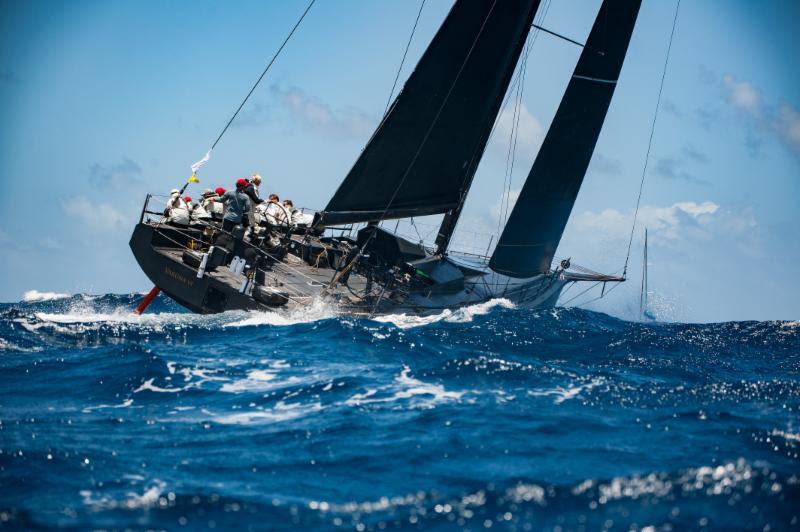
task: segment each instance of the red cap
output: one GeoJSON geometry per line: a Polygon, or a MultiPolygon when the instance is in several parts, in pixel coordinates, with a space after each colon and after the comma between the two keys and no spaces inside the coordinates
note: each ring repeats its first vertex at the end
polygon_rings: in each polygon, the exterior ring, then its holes
{"type": "Polygon", "coordinates": [[[214,190],[217,195],[222,196],[226,191],[227,190],[222,187],[218,187],[214,190]]]}
{"type": "Polygon", "coordinates": [[[184,199],[184,201],[188,203],[192,201],[192,198],[189,196],[185,196],[184,199]]]}
{"type": "Polygon", "coordinates": [[[236,187],[239,188],[243,188],[247,186],[248,185],[248,181],[247,180],[243,178],[239,178],[236,182],[236,187]]]}

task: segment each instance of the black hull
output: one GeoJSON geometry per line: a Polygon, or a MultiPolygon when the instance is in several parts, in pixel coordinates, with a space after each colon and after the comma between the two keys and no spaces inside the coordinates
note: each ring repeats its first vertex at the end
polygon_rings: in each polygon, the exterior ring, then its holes
{"type": "Polygon", "coordinates": [[[171,238],[183,244],[187,234],[186,230],[176,231],[171,234],[169,229],[162,227],[157,233],[153,226],[139,222],[134,231],[129,244],[138,264],[149,279],[167,295],[183,306],[196,313],[207,314],[223,312],[227,310],[265,310],[271,308],[259,303],[250,297],[234,289],[230,285],[208,276],[197,278],[197,270],[158,251],[159,246],[167,246],[176,244],[171,238]]]}
{"type": "MultiPolygon", "coordinates": [[[[481,271],[463,267],[459,269],[451,262],[442,259],[440,267],[435,263],[431,274],[442,278],[420,290],[397,294],[391,290],[385,291],[379,283],[370,284],[365,276],[357,272],[351,274],[346,282],[332,283],[337,271],[329,266],[311,266],[309,262],[320,262],[312,257],[302,258],[303,253],[289,254],[265,270],[269,282],[253,287],[252,295],[239,291],[246,279],[243,274],[233,272],[228,266],[220,266],[197,277],[199,260],[183,254],[193,241],[197,243],[203,240],[202,231],[144,222],[137,225],[130,240],[130,246],[139,265],[151,281],[167,295],[183,306],[196,313],[210,314],[233,310],[292,310],[309,307],[321,299],[329,303],[335,312],[347,315],[366,316],[403,313],[422,316],[482,303],[498,298],[504,298],[524,308],[554,307],[564,284],[578,281],[614,281],[620,279],[592,276],[573,278],[559,272],[519,281],[488,271],[481,271]]],[[[381,253],[387,255],[391,249],[380,248],[381,253]]],[[[417,260],[414,267],[426,267],[417,260]]]]}

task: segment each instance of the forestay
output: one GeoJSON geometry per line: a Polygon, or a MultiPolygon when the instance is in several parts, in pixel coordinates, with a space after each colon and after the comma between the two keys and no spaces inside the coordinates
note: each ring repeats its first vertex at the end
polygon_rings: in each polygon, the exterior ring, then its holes
{"type": "Polygon", "coordinates": [[[490,266],[494,271],[514,277],[529,277],[549,271],[555,253],[589,164],[619,76],[642,0],[605,0],[601,8],[557,112],[490,261],[490,266]]]}
{"type": "Polygon", "coordinates": [[[453,7],[382,122],[318,220],[321,225],[362,222],[443,213],[456,207],[464,195],[483,152],[493,123],[531,26],[539,0],[458,0],[453,7]]]}

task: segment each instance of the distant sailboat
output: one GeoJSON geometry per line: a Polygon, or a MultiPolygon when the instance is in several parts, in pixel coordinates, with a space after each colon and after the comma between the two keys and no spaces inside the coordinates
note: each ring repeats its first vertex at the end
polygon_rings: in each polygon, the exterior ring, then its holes
{"type": "Polygon", "coordinates": [[[552,269],[554,256],[591,159],[615,89],[642,0],[604,0],[553,120],[492,256],[475,256],[450,249],[450,243],[477,169],[539,7],[539,0],[500,2],[496,0],[457,0],[404,86],[326,207],[315,214],[311,226],[261,226],[256,235],[244,239],[223,232],[216,226],[179,228],[147,215],[160,213],[145,206],[131,240],[132,250],[143,270],[170,297],[196,312],[219,312],[227,309],[306,306],[321,297],[335,303],[343,312],[357,314],[404,312],[423,313],[483,302],[500,296],[528,308],[554,306],[564,286],[574,282],[622,282],[624,277],[570,270],[569,259],[552,269]],[[444,214],[434,247],[414,243],[377,225],[383,220],[444,214]],[[367,224],[353,236],[349,234],[356,224],[367,224]]]}
{"type": "Polygon", "coordinates": [[[645,228],[645,235],[643,253],[642,280],[640,296],[640,306],[639,313],[642,320],[656,321],[656,317],[649,308],[648,266],[648,235],[647,228],[645,228]]]}

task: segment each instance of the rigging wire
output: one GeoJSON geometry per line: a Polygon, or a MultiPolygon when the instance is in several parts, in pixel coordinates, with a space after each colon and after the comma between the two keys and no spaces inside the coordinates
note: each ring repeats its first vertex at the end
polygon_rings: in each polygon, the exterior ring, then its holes
{"type": "MultiPolygon", "coordinates": [[[[483,31],[499,0],[494,0],[475,37],[454,79],[445,95],[443,100],[415,153],[412,159],[406,168],[404,173],[399,183],[393,192],[382,213],[379,218],[379,221],[383,221],[391,206],[405,182],[434,128],[456,85],[466,65],[483,33],[483,31]]],[[[344,275],[355,265],[363,254],[366,247],[371,241],[377,233],[377,231],[372,231],[364,243],[360,245],[359,250],[354,259],[337,274],[333,278],[328,286],[327,290],[333,287],[339,280],[344,275]]],[[[385,117],[373,135],[376,135],[386,122],[386,117],[385,117]]]]}
{"type": "Polygon", "coordinates": [[[281,45],[275,53],[257,80],[243,100],[212,145],[211,150],[215,148],[234,120],[262,80],[297,29],[311,8],[316,0],[311,0],[305,10],[295,24],[281,45]]]}
{"type": "Polygon", "coordinates": [[[517,84],[509,137],[504,177],[503,188],[500,199],[500,207],[498,215],[497,230],[499,236],[505,216],[506,208],[510,193],[511,181],[511,177],[513,170],[513,161],[515,158],[515,153],[521,101],[521,88],[524,84],[524,80],[527,61],[527,52],[530,48],[526,46],[522,61],[520,65],[519,83],[517,84]]]}
{"type": "Polygon", "coordinates": [[[630,255],[631,248],[641,201],[642,193],[650,156],[659,109],[672,45],[676,27],[680,4],[680,0],[677,0],[670,37],[661,78],[655,110],[643,169],[640,184],[632,226],[622,275],[624,277],[626,276],[630,255]]]}
{"type": "MultiPolygon", "coordinates": [[[[519,125],[522,112],[522,99],[524,92],[524,86],[527,69],[527,60],[530,46],[527,46],[521,67],[521,76],[517,89],[514,110],[512,117],[512,125],[507,156],[506,165],[505,186],[504,195],[501,199],[501,206],[502,214],[497,223],[504,223],[506,219],[510,198],[514,166],[516,158],[516,148],[519,135],[519,125]]],[[[500,227],[498,227],[498,235],[500,231],[500,227]]]]}
{"type": "Polygon", "coordinates": [[[383,220],[406,180],[424,147],[449,99],[466,65],[483,33],[483,31],[496,5],[498,0],[494,0],[487,15],[483,21],[480,28],[467,53],[458,71],[434,117],[415,153],[411,161],[405,171],[399,183],[395,189],[379,219],[383,220]]]}
{"type": "MultiPolygon", "coordinates": [[[[539,35],[539,25],[543,24],[551,4],[550,0],[546,0],[545,6],[539,19],[539,24],[531,25],[534,29],[531,33],[529,43],[526,45],[518,74],[516,90],[516,96],[514,112],[512,119],[512,126],[506,163],[506,173],[504,180],[503,192],[501,198],[500,213],[498,217],[497,234],[499,239],[502,227],[507,221],[510,204],[511,187],[513,182],[513,174],[516,156],[516,148],[519,135],[519,124],[522,112],[524,89],[524,84],[527,71],[527,65],[531,50],[539,35]]],[[[505,104],[500,112],[504,112],[505,104]]]]}
{"type": "Polygon", "coordinates": [[[406,46],[395,78],[387,102],[384,113],[384,117],[389,109],[394,92],[405,61],[414,35],[426,0],[422,0],[420,6],[419,10],[406,46]]]}

